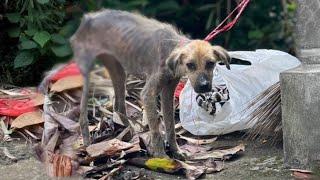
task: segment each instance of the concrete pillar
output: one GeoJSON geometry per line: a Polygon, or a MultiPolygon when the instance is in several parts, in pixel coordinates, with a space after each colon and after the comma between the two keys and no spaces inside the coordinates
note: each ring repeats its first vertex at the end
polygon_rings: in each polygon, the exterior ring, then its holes
{"type": "Polygon", "coordinates": [[[282,113],[284,149],[284,159],[286,167],[313,170],[320,167],[320,0],[296,0],[298,7],[296,15],[295,35],[297,41],[296,48],[298,58],[302,61],[302,65],[294,69],[281,73],[280,77],[281,87],[282,109],[282,113]]]}

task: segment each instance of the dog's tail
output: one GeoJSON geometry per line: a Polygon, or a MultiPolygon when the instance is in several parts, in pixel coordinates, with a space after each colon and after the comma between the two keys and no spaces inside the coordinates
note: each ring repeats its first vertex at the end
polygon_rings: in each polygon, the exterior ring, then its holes
{"type": "Polygon", "coordinates": [[[40,84],[38,86],[37,90],[38,92],[43,94],[46,95],[49,93],[49,87],[52,77],[58,72],[64,68],[66,64],[58,64],[60,65],[56,65],[53,69],[49,71],[44,74],[44,77],[40,84]]]}

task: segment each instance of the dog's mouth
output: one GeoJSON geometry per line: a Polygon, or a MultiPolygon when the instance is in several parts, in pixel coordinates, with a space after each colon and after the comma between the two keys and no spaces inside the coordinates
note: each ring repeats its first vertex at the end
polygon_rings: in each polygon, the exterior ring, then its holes
{"type": "Polygon", "coordinates": [[[211,85],[206,85],[208,86],[196,86],[194,89],[196,93],[205,93],[210,92],[212,88],[211,85]]]}

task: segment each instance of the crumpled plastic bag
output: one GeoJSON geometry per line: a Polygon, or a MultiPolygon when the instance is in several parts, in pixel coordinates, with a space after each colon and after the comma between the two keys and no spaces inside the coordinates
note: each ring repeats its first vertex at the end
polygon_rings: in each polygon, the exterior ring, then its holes
{"type": "Polygon", "coordinates": [[[230,99],[221,106],[220,109],[213,114],[211,114],[202,107],[198,105],[196,98],[198,94],[193,89],[189,81],[186,84],[180,95],[180,119],[183,127],[194,135],[219,135],[250,128],[255,124],[253,123],[248,123],[248,116],[250,113],[247,109],[251,101],[258,95],[272,85],[279,81],[280,72],[293,68],[301,64],[299,60],[293,56],[281,51],[261,49],[262,50],[250,51],[239,51],[229,52],[230,56],[233,58],[251,62],[251,65],[241,65],[231,64],[231,70],[229,70],[223,65],[218,64],[214,71],[213,86],[221,86],[226,85],[229,92],[230,99]]]}

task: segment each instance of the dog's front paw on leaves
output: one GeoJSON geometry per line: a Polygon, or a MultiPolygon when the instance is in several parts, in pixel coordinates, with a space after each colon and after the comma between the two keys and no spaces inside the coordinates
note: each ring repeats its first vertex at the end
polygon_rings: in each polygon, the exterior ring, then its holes
{"type": "Polygon", "coordinates": [[[169,156],[163,151],[153,151],[155,152],[150,152],[150,155],[155,158],[168,158],[169,160],[169,156]]]}
{"type": "Polygon", "coordinates": [[[173,158],[176,159],[184,161],[187,159],[187,154],[182,151],[183,150],[176,150],[178,151],[173,151],[172,154],[173,158]]]}

